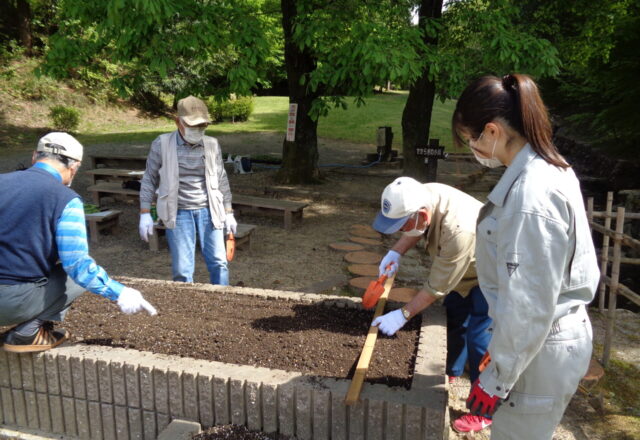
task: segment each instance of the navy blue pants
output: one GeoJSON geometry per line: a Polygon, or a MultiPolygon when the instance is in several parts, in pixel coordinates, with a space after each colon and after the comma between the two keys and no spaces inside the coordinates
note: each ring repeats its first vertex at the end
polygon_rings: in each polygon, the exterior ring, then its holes
{"type": "Polygon", "coordinates": [[[488,314],[488,305],[478,285],[470,290],[466,298],[461,296],[458,292],[453,291],[448,294],[444,301],[447,317],[447,352],[446,371],[447,375],[458,377],[462,375],[467,361],[469,366],[469,375],[472,383],[479,377],[479,364],[488,347],[491,337],[489,327],[492,321],[488,314]]]}

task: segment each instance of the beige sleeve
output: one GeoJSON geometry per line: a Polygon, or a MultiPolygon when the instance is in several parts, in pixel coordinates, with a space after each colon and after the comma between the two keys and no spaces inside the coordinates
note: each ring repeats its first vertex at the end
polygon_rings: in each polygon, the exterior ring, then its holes
{"type": "Polygon", "coordinates": [[[433,261],[428,279],[423,288],[432,295],[440,297],[444,296],[454,289],[462,279],[473,260],[475,249],[475,234],[468,232],[461,232],[440,243],[439,244],[440,251],[433,261]]]}

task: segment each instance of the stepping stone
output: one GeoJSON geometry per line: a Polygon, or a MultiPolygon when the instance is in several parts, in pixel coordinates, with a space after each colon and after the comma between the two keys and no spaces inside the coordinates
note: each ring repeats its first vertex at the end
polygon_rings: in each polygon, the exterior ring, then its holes
{"type": "Polygon", "coordinates": [[[348,242],[336,242],[338,243],[333,243],[329,244],[329,247],[334,250],[339,251],[344,251],[348,252],[361,251],[364,249],[364,246],[360,244],[348,242]]]}
{"type": "Polygon", "coordinates": [[[349,281],[349,285],[357,291],[362,292],[364,292],[372,281],[374,281],[378,278],[374,277],[355,277],[357,278],[353,278],[349,281]]]}
{"type": "Polygon", "coordinates": [[[350,227],[353,228],[371,231],[372,232],[376,232],[370,224],[355,224],[350,227]]]}
{"type": "Polygon", "coordinates": [[[352,252],[345,254],[344,258],[347,262],[355,264],[379,264],[383,256],[377,253],[370,252],[364,251],[358,251],[356,252],[352,252]]]}
{"type": "Polygon", "coordinates": [[[372,238],[368,238],[356,236],[350,236],[349,239],[350,241],[364,245],[379,246],[383,244],[381,240],[372,238]]]}
{"type": "Polygon", "coordinates": [[[374,230],[370,226],[360,225],[355,225],[350,228],[350,234],[361,237],[367,238],[378,239],[380,238],[380,234],[374,230]]]}
{"type": "Polygon", "coordinates": [[[413,288],[400,287],[398,288],[392,288],[389,293],[389,299],[395,301],[409,303],[418,292],[418,290],[413,288]]]}
{"type": "Polygon", "coordinates": [[[348,266],[348,270],[351,274],[361,276],[374,277],[378,277],[379,273],[379,266],[372,264],[371,265],[365,264],[353,264],[348,266]]]}

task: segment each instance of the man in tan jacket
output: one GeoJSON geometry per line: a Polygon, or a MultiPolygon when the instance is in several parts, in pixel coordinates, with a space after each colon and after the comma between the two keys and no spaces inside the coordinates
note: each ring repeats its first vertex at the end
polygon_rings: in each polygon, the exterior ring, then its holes
{"type": "MultiPolygon", "coordinates": [[[[478,285],[475,268],[475,240],[476,222],[482,203],[465,193],[447,185],[435,183],[422,184],[410,177],[400,177],[385,188],[381,198],[381,209],[372,226],[381,233],[390,234],[401,231],[401,237],[383,259],[380,265],[380,274],[385,273],[390,276],[398,270],[401,257],[424,237],[426,250],[432,259],[429,275],[423,287],[409,303],[402,307],[377,318],[373,323],[386,335],[393,335],[410,319],[443,297],[447,313],[447,345],[448,349],[446,371],[451,381],[462,374],[468,361],[471,383],[479,377],[479,365],[490,341],[488,305],[478,285]]],[[[467,414],[453,422],[454,429],[460,432],[479,431],[492,424],[490,419],[467,414]]]]}

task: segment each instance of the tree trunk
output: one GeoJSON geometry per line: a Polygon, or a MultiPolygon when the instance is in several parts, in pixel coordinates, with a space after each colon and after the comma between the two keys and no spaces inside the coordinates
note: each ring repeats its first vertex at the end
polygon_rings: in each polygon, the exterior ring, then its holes
{"type": "Polygon", "coordinates": [[[281,0],[282,18],[285,45],[284,50],[289,96],[289,102],[298,104],[295,128],[295,139],[291,141],[284,140],[283,145],[282,166],[277,175],[277,180],[283,183],[289,183],[293,184],[317,182],[319,177],[318,160],[319,156],[317,144],[317,120],[313,120],[309,115],[312,103],[319,95],[308,90],[306,81],[302,81],[305,75],[311,73],[316,67],[315,60],[306,47],[301,50],[298,45],[293,42],[292,33],[293,24],[297,13],[296,0],[281,0]]]}
{"type": "Polygon", "coordinates": [[[22,47],[24,47],[27,55],[31,55],[32,53],[33,41],[31,27],[31,11],[30,6],[27,0],[17,0],[16,8],[17,10],[17,23],[20,40],[22,47]]]}
{"type": "MultiPolygon", "coordinates": [[[[402,135],[403,139],[402,148],[404,160],[403,167],[404,174],[424,181],[426,174],[424,158],[416,156],[415,147],[419,145],[426,145],[429,138],[430,125],[435,94],[435,82],[428,80],[428,72],[426,69],[417,81],[411,86],[402,117],[402,135]]],[[[423,27],[427,18],[440,18],[442,13],[442,0],[421,0],[419,15],[419,26],[423,27]]],[[[437,39],[428,37],[424,34],[423,41],[427,44],[437,44],[437,39]]]]}

